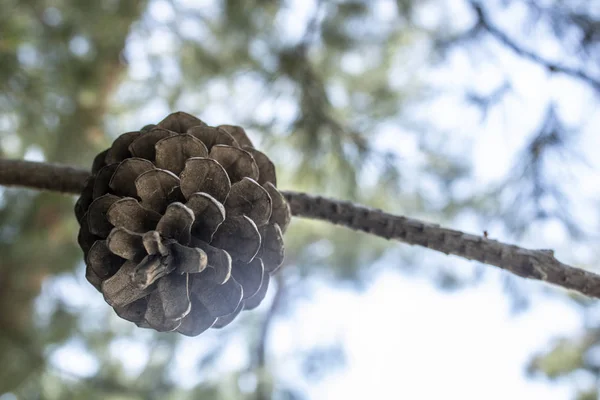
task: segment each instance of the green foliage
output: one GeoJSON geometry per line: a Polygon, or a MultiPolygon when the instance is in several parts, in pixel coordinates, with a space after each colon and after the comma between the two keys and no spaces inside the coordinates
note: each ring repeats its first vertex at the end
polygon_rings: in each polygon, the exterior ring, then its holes
{"type": "Polygon", "coordinates": [[[549,379],[555,379],[570,373],[582,366],[584,362],[584,355],[587,348],[586,343],[574,343],[569,340],[561,340],[553,349],[542,357],[536,358],[532,363],[530,367],[531,371],[542,371],[549,379]]]}

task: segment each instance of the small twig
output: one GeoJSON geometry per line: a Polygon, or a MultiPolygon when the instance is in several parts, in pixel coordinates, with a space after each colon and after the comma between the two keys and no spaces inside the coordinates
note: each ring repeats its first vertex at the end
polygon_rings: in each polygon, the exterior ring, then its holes
{"type": "Polygon", "coordinates": [[[490,21],[482,8],[481,4],[471,1],[471,6],[477,15],[477,19],[476,29],[470,30],[477,33],[481,27],[492,35],[496,39],[519,55],[532,61],[542,65],[551,72],[558,72],[584,81],[593,86],[595,90],[600,91],[600,80],[597,79],[578,69],[554,62],[542,57],[537,54],[523,48],[490,21]]]}
{"type": "MultiPolygon", "coordinates": [[[[531,250],[446,228],[418,220],[390,214],[353,203],[289,191],[282,191],[291,206],[293,216],[322,220],[381,237],[421,246],[447,254],[451,254],[486,264],[493,265],[525,278],[540,280],[573,290],[594,298],[600,298],[600,275],[561,263],[547,250],[531,250]]],[[[79,194],[89,173],[85,170],[60,165],[39,163],[16,160],[0,160],[0,185],[17,185],[36,189],[53,190],[68,193],[79,194]]]]}

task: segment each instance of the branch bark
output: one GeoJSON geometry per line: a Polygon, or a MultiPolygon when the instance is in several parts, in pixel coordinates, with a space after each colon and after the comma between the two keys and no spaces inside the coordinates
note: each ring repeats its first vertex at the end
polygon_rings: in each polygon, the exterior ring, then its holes
{"type": "MultiPolygon", "coordinates": [[[[543,281],[576,291],[591,297],[600,298],[600,275],[561,263],[553,255],[552,250],[530,250],[483,237],[445,228],[415,219],[390,214],[353,203],[290,191],[283,191],[294,216],[321,220],[388,239],[429,248],[446,254],[450,254],[498,267],[521,277],[543,281]]],[[[55,164],[48,164],[17,160],[0,159],[0,185],[16,186],[78,194],[90,173],[86,170],[55,164]]]]}
{"type": "Polygon", "coordinates": [[[65,193],[79,194],[83,188],[84,181],[90,175],[89,171],[59,164],[49,164],[20,160],[12,160],[0,158],[0,185],[11,186],[18,186],[65,193]]]}

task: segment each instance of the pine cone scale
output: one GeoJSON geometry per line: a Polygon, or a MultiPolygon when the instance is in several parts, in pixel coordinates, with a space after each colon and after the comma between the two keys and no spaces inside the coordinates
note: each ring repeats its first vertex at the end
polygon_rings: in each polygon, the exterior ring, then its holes
{"type": "Polygon", "coordinates": [[[192,275],[192,282],[190,287],[190,291],[207,309],[211,316],[218,318],[230,314],[235,311],[243,296],[243,290],[241,285],[233,279],[228,279],[224,284],[219,284],[210,279],[206,279],[201,273],[197,275],[192,275]]]}
{"type": "Polygon", "coordinates": [[[262,301],[265,297],[268,289],[270,280],[270,276],[266,268],[263,273],[263,277],[261,286],[259,290],[255,294],[244,301],[244,310],[251,310],[259,306],[262,301]]]}
{"type": "Polygon", "coordinates": [[[211,316],[207,308],[198,300],[192,296],[191,299],[191,309],[188,315],[181,322],[181,323],[177,329],[178,332],[188,336],[196,336],[210,328],[214,325],[217,320],[216,317],[211,316]]]}
{"type": "Polygon", "coordinates": [[[109,222],[118,228],[121,227],[129,230],[133,232],[142,233],[152,230],[156,227],[161,218],[160,214],[142,207],[136,199],[130,197],[126,197],[117,201],[111,205],[106,214],[109,222]]]}
{"type": "Polygon", "coordinates": [[[129,158],[119,163],[109,182],[110,189],[116,194],[127,197],[137,197],[137,191],[135,181],[139,176],[145,172],[152,170],[154,167],[150,161],[139,158],[129,158]]]}
{"type": "Polygon", "coordinates": [[[128,132],[121,135],[114,141],[110,149],[108,149],[103,161],[103,165],[113,164],[117,164],[129,157],[130,157],[129,148],[130,144],[142,134],[138,131],[131,131],[133,132],[128,132]]]}
{"type": "Polygon", "coordinates": [[[105,280],[114,275],[125,262],[126,260],[113,253],[108,247],[106,241],[98,240],[91,247],[86,258],[86,263],[100,279],[105,280]]]}
{"type": "Polygon", "coordinates": [[[218,228],[226,219],[226,214],[224,206],[207,193],[198,192],[190,195],[186,205],[194,214],[194,223],[192,227],[192,235],[197,238],[206,242],[210,242],[214,234],[218,228]]]}
{"type": "Polygon", "coordinates": [[[242,283],[243,295],[242,299],[245,300],[256,294],[259,290],[263,282],[264,265],[260,258],[256,258],[251,262],[246,264],[246,263],[237,262],[232,265],[232,275],[237,281],[242,283]]]}
{"type": "Polygon", "coordinates": [[[151,285],[146,287],[140,288],[139,285],[134,282],[133,277],[138,263],[131,261],[126,261],[121,267],[113,276],[103,281],[101,286],[104,297],[108,304],[114,307],[120,307],[125,306],[150,294],[154,289],[151,285]]]}
{"type": "Polygon", "coordinates": [[[135,179],[135,185],[137,194],[141,199],[141,203],[144,208],[163,214],[169,203],[168,195],[176,188],[180,186],[180,180],[176,175],[168,171],[159,169],[153,169],[141,174],[135,179]]]}
{"type": "Polygon", "coordinates": [[[222,145],[217,145],[212,147],[210,154],[210,158],[216,160],[225,170],[232,184],[237,182],[246,177],[256,180],[258,179],[259,173],[258,167],[254,159],[250,153],[237,147],[222,145]]]}
{"type": "Polygon", "coordinates": [[[134,260],[142,258],[144,242],[142,236],[123,228],[116,228],[111,231],[106,240],[109,248],[112,253],[128,260],[134,260]]]}
{"type": "Polygon", "coordinates": [[[227,315],[217,318],[212,327],[218,329],[220,329],[226,326],[234,320],[240,313],[244,308],[244,301],[242,301],[238,306],[235,311],[227,315]]]}
{"type": "Polygon", "coordinates": [[[178,135],[169,137],[162,139],[156,143],[156,166],[161,169],[167,170],[177,175],[184,169],[186,161],[190,158],[195,157],[202,157],[204,158],[208,156],[208,149],[202,142],[193,136],[188,134],[180,134],[178,135]]]}
{"type": "Polygon", "coordinates": [[[185,167],[180,176],[181,184],[180,189],[187,200],[193,193],[199,192],[209,194],[222,204],[229,193],[231,186],[230,180],[224,168],[215,160],[207,158],[191,158],[186,161],[185,167]]]}
{"type": "Polygon", "coordinates": [[[202,272],[208,266],[208,256],[204,251],[196,247],[190,247],[184,246],[176,242],[175,242],[170,245],[170,249],[174,259],[173,261],[176,266],[176,271],[181,274],[193,274],[202,272]]]}
{"type": "Polygon", "coordinates": [[[245,215],[253,221],[258,228],[268,223],[272,210],[272,202],[270,196],[267,191],[251,178],[246,177],[232,185],[229,194],[225,203],[225,207],[227,215],[236,216],[240,216],[245,215]]]}
{"type": "Polygon", "coordinates": [[[162,237],[174,239],[179,243],[186,245],[191,241],[191,228],[195,218],[192,210],[191,210],[181,203],[176,202],[170,204],[167,208],[164,214],[157,223],[156,230],[162,237]]]}
{"type": "Polygon", "coordinates": [[[87,216],[87,222],[89,227],[90,233],[100,237],[106,237],[113,228],[113,225],[109,222],[105,216],[112,205],[119,200],[119,197],[111,194],[106,194],[95,199],[89,206],[87,216]]]}
{"type": "Polygon", "coordinates": [[[247,263],[251,262],[260,249],[261,241],[260,234],[256,225],[249,217],[243,215],[240,217],[231,217],[226,219],[219,227],[215,233],[213,240],[211,244],[228,252],[233,258],[247,263]]]}
{"type": "Polygon", "coordinates": [[[155,146],[157,142],[170,136],[176,135],[176,133],[171,131],[159,128],[155,128],[141,135],[132,142],[131,143],[128,148],[131,155],[136,158],[145,159],[154,162],[156,157],[156,150],[155,146]]]}
{"type": "Polygon", "coordinates": [[[107,165],[101,168],[95,176],[93,189],[93,193],[92,198],[95,199],[111,191],[109,184],[114,173],[119,165],[118,163],[107,165]]]}

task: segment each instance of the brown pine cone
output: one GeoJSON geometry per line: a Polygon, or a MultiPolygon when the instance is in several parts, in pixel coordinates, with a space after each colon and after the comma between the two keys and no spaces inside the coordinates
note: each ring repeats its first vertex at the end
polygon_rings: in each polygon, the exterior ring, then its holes
{"type": "Polygon", "coordinates": [[[211,127],[189,114],[179,112],[170,115],[157,125],[148,125],[140,131],[124,133],[115,140],[110,148],[96,156],[92,168],[92,174],[75,206],[75,212],[81,228],[77,238],[85,256],[87,280],[100,291],[119,316],[140,326],[162,331],[176,331],[193,337],[212,327],[223,327],[232,321],[241,310],[256,308],[265,296],[270,276],[283,262],[283,234],[291,218],[289,206],[277,188],[274,165],[266,155],[255,149],[242,128],[228,125],[211,127]]]}

